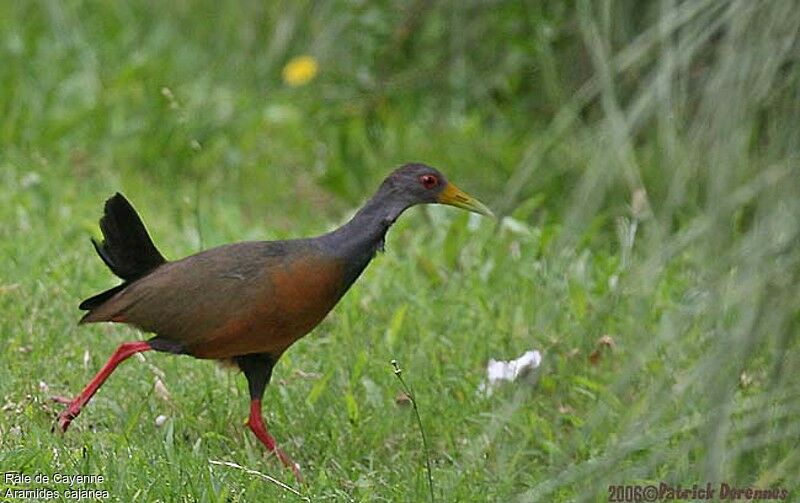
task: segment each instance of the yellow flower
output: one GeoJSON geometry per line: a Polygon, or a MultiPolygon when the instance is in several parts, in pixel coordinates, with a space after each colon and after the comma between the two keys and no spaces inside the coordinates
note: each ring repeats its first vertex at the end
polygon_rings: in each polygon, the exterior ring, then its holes
{"type": "Polygon", "coordinates": [[[316,59],[311,56],[303,55],[291,59],[284,67],[282,73],[283,80],[287,85],[295,87],[301,86],[307,84],[315,78],[318,72],[318,65],[316,59]]]}

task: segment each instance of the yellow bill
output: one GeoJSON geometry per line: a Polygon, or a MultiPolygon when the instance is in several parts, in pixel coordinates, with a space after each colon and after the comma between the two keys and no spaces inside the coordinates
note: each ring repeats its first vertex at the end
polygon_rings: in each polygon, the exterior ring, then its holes
{"type": "Polygon", "coordinates": [[[480,201],[464,192],[451,182],[448,182],[444,189],[437,198],[438,203],[449,205],[491,217],[495,217],[490,209],[480,201]]]}

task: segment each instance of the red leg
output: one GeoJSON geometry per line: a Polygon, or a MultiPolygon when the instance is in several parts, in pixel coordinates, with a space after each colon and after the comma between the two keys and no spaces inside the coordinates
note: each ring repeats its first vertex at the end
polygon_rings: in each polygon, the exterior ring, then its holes
{"type": "Polygon", "coordinates": [[[268,432],[263,420],[261,409],[261,400],[255,399],[251,401],[248,425],[257,438],[266,446],[267,450],[276,454],[284,466],[291,468],[298,482],[303,481],[298,464],[291,460],[276,444],[274,439],[268,432]]]}
{"type": "MultiPolygon", "coordinates": [[[[102,368],[75,399],[68,401],[68,407],[58,415],[58,421],[61,432],[65,432],[73,419],[77,417],[81,410],[113,372],[119,364],[134,354],[152,349],[151,345],[145,341],[138,341],[136,342],[129,342],[121,344],[102,368]]],[[[60,397],[54,397],[54,400],[60,403],[65,403],[64,399],[60,397]]]]}

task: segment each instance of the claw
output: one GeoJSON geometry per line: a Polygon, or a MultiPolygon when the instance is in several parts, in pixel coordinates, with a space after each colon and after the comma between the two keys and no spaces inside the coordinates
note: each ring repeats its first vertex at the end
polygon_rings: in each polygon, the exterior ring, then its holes
{"type": "Polygon", "coordinates": [[[273,451],[277,456],[284,466],[289,468],[293,471],[294,476],[298,483],[303,484],[304,480],[302,474],[300,470],[300,465],[287,456],[284,451],[276,447],[277,448],[273,451]]]}
{"type": "Polygon", "coordinates": [[[81,409],[79,405],[74,401],[66,399],[62,397],[52,397],[54,402],[67,404],[67,408],[58,414],[57,419],[59,428],[62,433],[66,431],[73,419],[77,417],[81,409]]]}
{"type": "Polygon", "coordinates": [[[71,422],[74,417],[63,412],[58,416],[58,425],[61,432],[64,433],[66,432],[71,422]]]}

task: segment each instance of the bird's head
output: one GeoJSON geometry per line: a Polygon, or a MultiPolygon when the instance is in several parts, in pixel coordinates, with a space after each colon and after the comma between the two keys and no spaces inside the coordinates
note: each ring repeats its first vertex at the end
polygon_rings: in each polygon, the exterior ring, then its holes
{"type": "Polygon", "coordinates": [[[462,191],[435,168],[419,163],[406,164],[392,172],[383,183],[381,190],[391,193],[395,197],[403,201],[407,207],[419,204],[441,204],[450,205],[487,216],[494,216],[490,209],[478,200],[462,191]]]}

